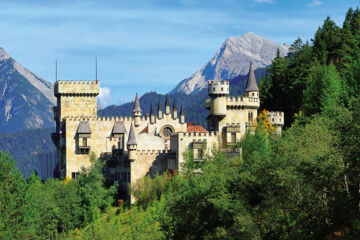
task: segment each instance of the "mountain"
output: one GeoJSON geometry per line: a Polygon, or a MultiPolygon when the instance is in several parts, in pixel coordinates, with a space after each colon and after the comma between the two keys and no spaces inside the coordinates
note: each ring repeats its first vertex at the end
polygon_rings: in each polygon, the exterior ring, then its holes
{"type": "Polygon", "coordinates": [[[190,77],[180,82],[170,93],[196,94],[207,86],[207,81],[212,80],[229,80],[241,75],[246,75],[251,61],[254,65],[254,69],[265,68],[271,64],[276,55],[277,49],[280,49],[281,56],[285,56],[288,51],[288,45],[281,45],[250,32],[240,37],[231,37],[226,40],[211,60],[204,65],[204,67],[196,72],[190,77]]]}
{"type": "Polygon", "coordinates": [[[53,92],[53,85],[26,69],[9,56],[3,48],[0,48],[0,133],[5,133],[19,131],[23,129],[28,129],[48,127],[54,127],[54,122],[53,118],[52,107],[56,101],[53,92]]]}

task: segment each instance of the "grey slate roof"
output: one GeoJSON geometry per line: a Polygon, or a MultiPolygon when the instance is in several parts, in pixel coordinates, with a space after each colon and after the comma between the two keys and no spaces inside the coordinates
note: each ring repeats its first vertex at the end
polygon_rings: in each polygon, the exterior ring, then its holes
{"type": "Polygon", "coordinates": [[[251,62],[248,75],[247,84],[245,91],[245,92],[254,91],[259,91],[256,80],[253,66],[252,62],[251,62]]]}
{"type": "Polygon", "coordinates": [[[114,125],[112,133],[115,134],[125,134],[127,132],[123,122],[117,121],[114,124],[114,125]]]}
{"type": "Polygon", "coordinates": [[[150,112],[150,116],[154,115],[153,104],[154,103],[151,103],[150,112]]]}
{"type": "Polygon", "coordinates": [[[133,124],[131,122],[131,125],[128,139],[127,144],[128,145],[137,145],[137,143],[134,130],[133,128],[133,124]]]}
{"type": "Polygon", "coordinates": [[[166,106],[170,106],[169,103],[169,99],[168,94],[166,94],[165,105],[166,106]]]}
{"type": "Polygon", "coordinates": [[[173,111],[177,111],[176,104],[176,100],[174,99],[173,107],[173,111]]]}
{"type": "Polygon", "coordinates": [[[161,111],[162,111],[161,104],[160,100],[158,103],[158,112],[161,111]]]}
{"type": "Polygon", "coordinates": [[[88,121],[81,121],[79,124],[77,132],[79,134],[91,134],[90,126],[89,125],[88,121]]]}
{"type": "Polygon", "coordinates": [[[184,116],[183,107],[183,105],[181,105],[180,112],[180,116],[184,116]]]}
{"type": "Polygon", "coordinates": [[[134,104],[133,112],[141,112],[142,111],[140,105],[138,95],[136,92],[136,96],[134,104]]]}

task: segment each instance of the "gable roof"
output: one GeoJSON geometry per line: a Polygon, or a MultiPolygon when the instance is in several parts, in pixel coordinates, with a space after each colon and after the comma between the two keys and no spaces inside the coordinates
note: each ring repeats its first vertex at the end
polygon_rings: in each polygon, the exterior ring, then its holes
{"type": "Polygon", "coordinates": [[[114,124],[114,125],[112,133],[115,134],[125,134],[127,132],[125,126],[123,122],[117,121],[114,124]]]}
{"type": "Polygon", "coordinates": [[[79,124],[77,131],[78,134],[91,134],[90,126],[89,125],[88,121],[81,121],[79,124]]]}

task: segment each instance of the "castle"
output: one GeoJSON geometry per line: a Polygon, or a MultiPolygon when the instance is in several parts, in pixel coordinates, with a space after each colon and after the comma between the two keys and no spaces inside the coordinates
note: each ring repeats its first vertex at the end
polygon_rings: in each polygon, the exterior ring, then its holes
{"type": "MultiPolygon", "coordinates": [[[[171,109],[167,95],[164,110],[159,102],[156,114],[151,104],[150,114],[144,116],[137,95],[135,99],[132,117],[97,117],[97,97],[99,93],[99,81],[55,81],[54,94],[57,99],[57,105],[53,108],[56,125],[56,132],[51,135],[58,151],[60,178],[75,178],[82,167],[89,167],[92,163],[90,159],[91,153],[106,162],[104,173],[110,182],[119,181],[122,192],[127,193],[127,187],[146,175],[152,176],[168,171],[180,170],[184,161],[183,153],[188,148],[193,149],[195,159],[200,148],[205,147],[205,152],[211,152],[211,148],[221,148],[228,145],[233,145],[240,141],[248,129],[253,129],[255,120],[260,106],[259,91],[256,81],[253,67],[251,63],[244,96],[234,97],[229,97],[229,81],[208,81],[208,93],[210,98],[206,100],[205,105],[209,112],[206,129],[186,123],[183,106],[178,113],[175,102],[171,109]]],[[[284,114],[280,112],[269,112],[269,119],[279,134],[284,123],[284,114]]]]}

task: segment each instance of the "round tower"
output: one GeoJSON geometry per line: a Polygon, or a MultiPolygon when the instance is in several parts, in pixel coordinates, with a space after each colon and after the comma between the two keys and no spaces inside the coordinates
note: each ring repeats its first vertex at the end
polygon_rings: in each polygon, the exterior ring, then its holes
{"type": "Polygon", "coordinates": [[[138,94],[136,94],[136,96],[134,104],[133,113],[134,123],[135,127],[138,127],[140,124],[140,118],[142,114],[142,112],[139,101],[138,94]]]}
{"type": "Polygon", "coordinates": [[[227,103],[227,99],[229,96],[229,82],[224,80],[222,81],[209,81],[208,84],[208,95],[210,96],[211,100],[211,113],[212,115],[221,116],[225,116],[227,111],[226,108],[227,103]]]}

